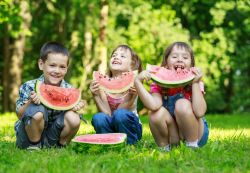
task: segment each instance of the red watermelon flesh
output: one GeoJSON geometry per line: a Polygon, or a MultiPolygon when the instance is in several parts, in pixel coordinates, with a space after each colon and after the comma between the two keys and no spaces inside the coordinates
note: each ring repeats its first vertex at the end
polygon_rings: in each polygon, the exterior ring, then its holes
{"type": "Polygon", "coordinates": [[[43,83],[39,81],[37,81],[36,86],[36,90],[37,94],[40,99],[40,100],[45,106],[55,110],[67,110],[71,109],[80,101],[81,97],[81,95],[80,90],[72,88],[65,88],[49,85],[43,83]]]}
{"type": "Polygon", "coordinates": [[[134,85],[134,80],[136,73],[137,72],[130,71],[132,72],[127,72],[121,73],[123,74],[118,77],[114,78],[111,78],[106,75],[104,75],[97,71],[94,71],[93,74],[93,79],[99,82],[101,88],[105,91],[111,93],[121,93],[126,91],[131,87],[134,85]]]}
{"type": "Polygon", "coordinates": [[[147,70],[149,70],[151,74],[152,80],[159,84],[161,86],[168,88],[172,88],[177,87],[184,86],[190,83],[191,83],[195,76],[194,75],[192,71],[190,70],[185,69],[183,70],[178,69],[177,71],[175,70],[170,70],[163,67],[159,67],[154,65],[147,65],[147,70]]]}
{"type": "Polygon", "coordinates": [[[81,143],[93,144],[106,145],[117,144],[124,143],[126,141],[127,135],[124,133],[110,133],[106,134],[93,134],[81,135],[76,137],[71,141],[81,143]]]}

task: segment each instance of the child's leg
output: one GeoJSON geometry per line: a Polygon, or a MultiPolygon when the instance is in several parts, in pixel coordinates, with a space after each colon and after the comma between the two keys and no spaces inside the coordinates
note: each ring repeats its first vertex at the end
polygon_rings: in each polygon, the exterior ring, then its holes
{"type": "Polygon", "coordinates": [[[60,135],[60,139],[59,143],[63,145],[70,143],[71,139],[74,137],[78,130],[80,126],[80,119],[79,114],[73,111],[69,111],[65,113],[64,120],[64,127],[60,135]]]}
{"type": "Polygon", "coordinates": [[[49,122],[48,128],[46,130],[46,139],[44,142],[47,147],[55,146],[59,146],[68,144],[77,132],[80,126],[80,119],[79,114],[76,113],[72,111],[68,111],[66,112],[62,112],[58,114],[54,120],[49,122]]]}
{"type": "Polygon", "coordinates": [[[156,111],[151,113],[149,119],[149,123],[151,131],[156,142],[159,147],[163,147],[169,144],[178,144],[179,142],[179,138],[177,125],[176,125],[175,121],[169,113],[164,107],[161,107],[160,109],[156,111]]]}
{"type": "Polygon", "coordinates": [[[47,120],[47,112],[43,105],[30,104],[25,111],[23,116],[21,120],[18,121],[15,126],[17,142],[16,140],[17,147],[25,149],[32,145],[39,144],[40,147],[42,143],[40,143],[45,124],[47,120]]]}
{"type": "Polygon", "coordinates": [[[115,129],[115,132],[126,133],[127,135],[127,143],[129,144],[133,144],[140,140],[142,136],[142,126],[140,122],[139,123],[139,118],[132,112],[126,109],[118,109],[113,112],[112,123],[115,129]]]}
{"type": "MultiPolygon", "coordinates": [[[[199,136],[199,123],[200,125],[199,119],[197,119],[193,112],[191,103],[189,100],[185,99],[180,99],[176,101],[175,108],[175,113],[176,121],[178,125],[180,131],[184,138],[187,142],[198,142],[199,136]]],[[[200,128],[201,130],[203,129],[201,128],[200,128]]],[[[201,133],[202,135],[202,132],[201,133]]]]}
{"type": "Polygon", "coordinates": [[[93,117],[91,122],[97,134],[106,133],[112,133],[114,132],[114,128],[112,126],[112,120],[111,116],[108,115],[104,113],[100,112],[100,113],[95,114],[93,117]]]}
{"type": "Polygon", "coordinates": [[[42,133],[44,129],[44,124],[45,124],[43,116],[43,113],[39,112],[38,112],[32,117],[31,122],[31,123],[25,126],[25,129],[27,134],[30,141],[31,142],[36,142],[40,141],[42,133]]]}
{"type": "Polygon", "coordinates": [[[199,139],[198,146],[200,147],[204,146],[207,142],[208,141],[209,133],[208,125],[205,119],[206,118],[200,118],[199,121],[199,139]]]}

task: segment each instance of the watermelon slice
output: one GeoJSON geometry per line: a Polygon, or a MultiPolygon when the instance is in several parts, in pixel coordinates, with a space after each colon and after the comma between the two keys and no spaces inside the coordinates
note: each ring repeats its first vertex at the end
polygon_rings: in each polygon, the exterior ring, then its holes
{"type": "Polygon", "coordinates": [[[127,135],[124,133],[109,133],[105,134],[91,134],[76,136],[72,141],[74,146],[72,147],[78,152],[98,152],[112,150],[119,150],[124,147],[126,143],[127,135]]]}
{"type": "Polygon", "coordinates": [[[56,110],[69,110],[73,108],[80,100],[81,99],[81,95],[80,90],[72,88],[65,88],[49,85],[43,83],[39,81],[37,81],[36,86],[36,90],[37,94],[40,99],[41,103],[47,107],[56,110]]]}
{"type": "Polygon", "coordinates": [[[93,74],[93,79],[99,82],[100,86],[100,88],[109,93],[121,93],[126,91],[131,87],[134,85],[134,80],[137,73],[137,71],[126,72],[122,73],[122,75],[116,78],[111,78],[106,75],[104,75],[97,71],[94,71],[93,74]]]}
{"type": "Polygon", "coordinates": [[[195,76],[194,75],[192,71],[188,70],[177,70],[179,71],[174,70],[170,70],[163,67],[147,64],[147,70],[149,70],[150,71],[152,80],[158,84],[159,85],[165,88],[172,88],[184,86],[190,84],[193,80],[195,76]]]}

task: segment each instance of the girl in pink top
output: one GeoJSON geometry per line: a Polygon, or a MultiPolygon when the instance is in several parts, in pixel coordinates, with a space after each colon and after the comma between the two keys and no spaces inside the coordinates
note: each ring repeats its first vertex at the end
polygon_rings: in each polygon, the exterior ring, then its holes
{"type": "Polygon", "coordinates": [[[135,87],[137,90],[139,96],[144,104],[151,112],[149,118],[149,123],[151,131],[157,144],[162,150],[169,151],[172,144],[176,145],[181,140],[185,140],[187,146],[193,148],[197,148],[206,144],[209,133],[207,124],[204,118],[202,118],[205,114],[207,107],[206,102],[203,96],[204,92],[204,87],[201,79],[203,75],[200,69],[195,66],[193,51],[185,42],[175,42],[167,48],[164,54],[163,62],[161,66],[166,68],[175,70],[182,69],[191,69],[195,76],[192,84],[184,87],[167,89],[168,88],[163,88],[154,83],[150,87],[150,93],[143,87],[143,79],[150,80],[151,78],[149,71],[144,71],[139,74],[135,80],[135,87]]]}
{"type": "MultiPolygon", "coordinates": [[[[97,107],[100,112],[94,115],[92,119],[92,124],[97,134],[98,133],[116,133],[118,132],[127,134],[127,143],[132,144],[136,143],[142,136],[142,126],[139,120],[137,112],[137,93],[134,87],[131,87],[127,92],[117,94],[113,94],[107,93],[100,89],[98,81],[93,81],[90,86],[90,89],[94,98],[97,107]]],[[[124,72],[132,71],[137,70],[140,72],[142,70],[141,61],[134,51],[130,47],[126,45],[119,45],[112,53],[110,61],[109,60],[110,77],[118,77],[124,72]]]]}

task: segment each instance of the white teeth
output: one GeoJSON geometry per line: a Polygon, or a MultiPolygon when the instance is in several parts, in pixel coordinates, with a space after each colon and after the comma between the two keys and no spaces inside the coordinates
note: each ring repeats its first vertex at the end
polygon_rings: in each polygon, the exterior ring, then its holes
{"type": "Polygon", "coordinates": [[[177,70],[178,69],[182,69],[183,71],[184,67],[185,66],[179,65],[177,65],[173,67],[177,70]]]}

